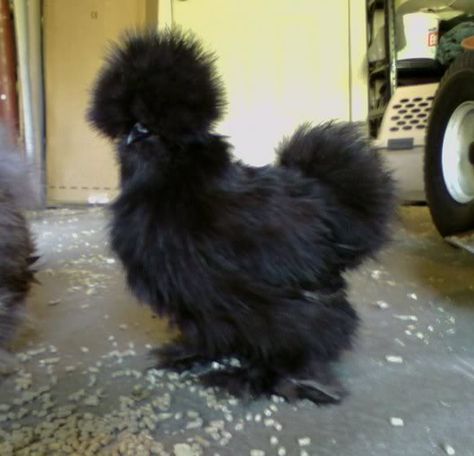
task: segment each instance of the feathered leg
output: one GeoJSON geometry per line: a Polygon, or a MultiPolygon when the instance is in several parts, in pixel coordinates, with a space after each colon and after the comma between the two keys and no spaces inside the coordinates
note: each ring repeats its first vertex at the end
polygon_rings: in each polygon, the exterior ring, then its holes
{"type": "Polygon", "coordinates": [[[201,354],[198,353],[191,348],[183,341],[177,340],[177,341],[167,344],[162,347],[157,348],[152,351],[151,355],[157,358],[157,367],[160,368],[173,370],[177,372],[192,371],[202,365],[205,365],[212,361],[201,354]]]}

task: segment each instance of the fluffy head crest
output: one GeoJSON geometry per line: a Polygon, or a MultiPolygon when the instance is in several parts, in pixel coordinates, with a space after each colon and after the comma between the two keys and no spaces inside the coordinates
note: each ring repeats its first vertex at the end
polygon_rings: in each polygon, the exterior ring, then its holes
{"type": "Polygon", "coordinates": [[[214,71],[214,56],[204,51],[199,41],[190,34],[174,29],[163,32],[147,31],[126,33],[120,43],[113,46],[99,75],[93,88],[91,103],[88,114],[88,119],[97,129],[110,138],[115,139],[125,134],[138,122],[159,134],[172,136],[207,131],[220,116],[223,103],[223,91],[214,71]]]}

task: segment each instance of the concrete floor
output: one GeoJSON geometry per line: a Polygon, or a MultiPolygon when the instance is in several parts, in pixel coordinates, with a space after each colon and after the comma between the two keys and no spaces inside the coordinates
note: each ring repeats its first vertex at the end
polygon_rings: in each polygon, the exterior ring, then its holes
{"type": "Polygon", "coordinates": [[[474,455],[474,256],[446,244],[434,231],[426,208],[403,208],[393,244],[375,261],[368,263],[350,277],[352,299],[360,313],[363,323],[356,348],[337,368],[351,395],[339,406],[319,408],[306,401],[293,405],[280,402],[277,398],[246,403],[218,395],[195,384],[192,379],[145,368],[154,365],[147,355],[149,347],[165,342],[172,336],[164,321],[154,318],[148,309],[137,304],[125,289],[121,269],[106,247],[106,213],[99,209],[51,210],[31,216],[42,260],[38,277],[42,285],[35,286],[28,306],[29,324],[15,343],[19,369],[0,383],[0,455],[54,454],[147,455],[325,455],[348,456],[387,455],[391,456],[474,455]]]}

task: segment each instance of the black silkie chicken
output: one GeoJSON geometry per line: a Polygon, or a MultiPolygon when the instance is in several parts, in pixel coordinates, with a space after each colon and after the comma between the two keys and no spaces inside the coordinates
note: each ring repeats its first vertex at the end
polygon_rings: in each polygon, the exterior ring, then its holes
{"type": "Polygon", "coordinates": [[[115,143],[120,166],[121,192],[112,206],[111,244],[124,266],[130,291],[181,330],[178,340],[157,350],[161,367],[194,371],[205,384],[221,387],[236,395],[280,394],[288,399],[307,398],[317,403],[340,401],[343,391],[330,367],[351,344],[359,320],[347,299],[344,272],[355,267],[378,250],[387,239],[388,226],[394,207],[394,186],[391,177],[356,127],[348,123],[328,123],[317,127],[303,126],[280,145],[275,166],[251,167],[232,159],[228,140],[213,132],[213,124],[220,118],[224,104],[223,91],[213,66],[214,59],[192,35],[175,30],[161,33],[148,31],[130,33],[112,49],[94,85],[88,118],[92,125],[115,143]],[[208,368],[213,360],[221,362],[221,369],[208,368]]]}
{"type": "Polygon", "coordinates": [[[27,222],[22,211],[25,207],[29,207],[33,203],[28,170],[8,138],[7,130],[0,125],[0,372],[9,367],[10,360],[5,350],[6,346],[11,339],[24,313],[25,298],[34,279],[33,272],[31,266],[37,258],[33,256],[34,248],[27,222]]]}

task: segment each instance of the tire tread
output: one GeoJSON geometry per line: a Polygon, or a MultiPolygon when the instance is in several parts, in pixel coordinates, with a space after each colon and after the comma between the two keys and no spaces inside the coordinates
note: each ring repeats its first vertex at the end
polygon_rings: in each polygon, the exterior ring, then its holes
{"type": "Polygon", "coordinates": [[[428,122],[424,163],[424,177],[426,198],[433,222],[441,235],[447,236],[474,228],[474,203],[460,204],[451,197],[445,185],[440,164],[440,155],[435,138],[439,134],[440,122],[443,118],[443,108],[450,96],[451,84],[452,79],[461,73],[472,73],[472,83],[474,87],[474,52],[464,52],[449,67],[441,79],[437,90],[435,94],[428,122]]]}

